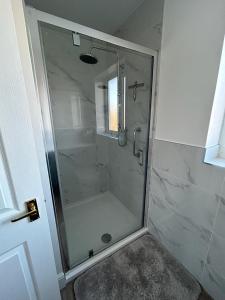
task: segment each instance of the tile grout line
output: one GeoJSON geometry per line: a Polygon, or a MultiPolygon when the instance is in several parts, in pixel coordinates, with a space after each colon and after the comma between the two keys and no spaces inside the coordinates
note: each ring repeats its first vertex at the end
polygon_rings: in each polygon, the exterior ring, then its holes
{"type": "Polygon", "coordinates": [[[217,217],[219,212],[219,209],[221,205],[221,200],[219,199],[215,215],[213,223],[212,230],[210,236],[209,242],[208,243],[208,247],[205,258],[203,263],[204,263],[202,272],[201,273],[201,277],[200,275],[201,282],[203,281],[203,277],[205,270],[205,269],[207,262],[208,255],[210,250],[211,244],[213,237],[214,233],[214,229],[216,224],[217,217]]]}

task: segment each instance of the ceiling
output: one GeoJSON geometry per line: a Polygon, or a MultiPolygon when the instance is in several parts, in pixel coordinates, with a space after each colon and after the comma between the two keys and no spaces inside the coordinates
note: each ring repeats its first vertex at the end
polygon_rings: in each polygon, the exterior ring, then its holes
{"type": "Polygon", "coordinates": [[[83,25],[112,34],[120,28],[120,27],[126,20],[145,0],[25,0],[26,4],[28,4],[38,9],[60,17],[62,17],[83,25]]]}

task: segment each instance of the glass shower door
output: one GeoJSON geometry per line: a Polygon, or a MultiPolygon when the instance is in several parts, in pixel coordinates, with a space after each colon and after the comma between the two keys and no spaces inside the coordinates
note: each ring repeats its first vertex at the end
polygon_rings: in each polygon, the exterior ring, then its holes
{"type": "Polygon", "coordinates": [[[64,235],[63,242],[68,253],[67,262],[70,268],[77,265],[118,241],[143,227],[144,206],[149,126],[149,114],[151,91],[151,79],[152,59],[148,56],[79,34],[80,45],[73,45],[72,31],[41,23],[40,28],[43,52],[47,76],[49,92],[49,104],[55,148],[54,154],[57,164],[55,174],[50,173],[51,181],[56,175],[59,183],[60,199],[62,206],[62,218],[57,215],[59,226],[64,235]]]}

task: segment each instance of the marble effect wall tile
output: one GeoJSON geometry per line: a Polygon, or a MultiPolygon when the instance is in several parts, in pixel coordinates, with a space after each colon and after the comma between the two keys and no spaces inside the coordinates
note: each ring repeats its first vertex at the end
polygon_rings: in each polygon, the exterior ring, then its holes
{"type": "Polygon", "coordinates": [[[225,249],[225,199],[222,197],[218,197],[220,203],[217,214],[215,219],[215,223],[210,243],[206,262],[202,276],[202,283],[215,298],[219,300],[223,300],[225,296],[225,261],[224,257],[225,249]]]}
{"type": "Polygon", "coordinates": [[[163,170],[177,177],[183,178],[193,184],[198,186],[208,192],[220,194],[222,184],[225,178],[224,169],[213,166],[203,163],[204,155],[204,149],[202,148],[169,142],[159,141],[161,140],[154,140],[153,161],[153,165],[155,168],[163,170]]]}
{"type": "Polygon", "coordinates": [[[168,249],[200,282],[209,293],[217,299],[224,299],[225,291],[225,262],[224,258],[225,248],[225,212],[224,187],[225,171],[224,169],[204,164],[202,161],[204,149],[162,141],[155,140],[153,150],[153,166],[150,179],[150,230],[168,249]]]}
{"type": "MultiPolygon", "coordinates": [[[[225,198],[219,197],[218,198],[220,202],[216,218],[214,228],[214,233],[221,237],[221,238],[225,239],[225,198]]],[[[225,252],[225,249],[224,250],[225,252]]]]}
{"type": "Polygon", "coordinates": [[[96,145],[94,144],[90,145],[58,151],[59,171],[60,178],[63,195],[64,200],[66,204],[70,204],[74,202],[78,202],[84,200],[102,192],[105,192],[108,188],[108,181],[107,179],[108,175],[107,166],[103,164],[96,162],[96,158],[93,154],[96,150],[96,145]]]}
{"type": "Polygon", "coordinates": [[[198,279],[201,277],[202,270],[207,254],[208,245],[210,240],[214,219],[219,203],[218,197],[207,193],[189,182],[183,180],[168,174],[167,172],[153,169],[153,173],[151,179],[150,192],[151,190],[150,216],[151,222],[160,232],[160,239],[163,239],[169,249],[198,279]]]}
{"type": "Polygon", "coordinates": [[[212,268],[207,264],[204,269],[203,276],[201,282],[204,287],[213,298],[213,299],[218,300],[224,300],[225,291],[224,290],[225,282],[225,278],[219,274],[212,268]]]}
{"type": "Polygon", "coordinates": [[[144,187],[144,168],[138,164],[137,159],[133,155],[131,151],[131,147],[130,143],[125,147],[119,147],[116,141],[110,140],[109,157],[110,157],[109,164],[109,178],[110,176],[109,184],[110,190],[127,208],[133,212],[133,213],[141,222],[142,218],[143,207],[144,187]]]}
{"type": "Polygon", "coordinates": [[[210,244],[210,247],[206,263],[204,267],[204,271],[202,277],[202,283],[216,300],[224,300],[225,294],[225,261],[224,257],[225,249],[225,239],[215,234],[213,234],[212,240],[210,244]]]}

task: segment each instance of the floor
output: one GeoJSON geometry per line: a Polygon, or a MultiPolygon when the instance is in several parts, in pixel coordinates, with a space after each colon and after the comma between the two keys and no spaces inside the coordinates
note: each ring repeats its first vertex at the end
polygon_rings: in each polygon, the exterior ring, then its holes
{"type": "Polygon", "coordinates": [[[149,299],[153,300],[158,299],[167,300],[171,299],[178,300],[213,300],[210,296],[206,294],[198,282],[151,234],[146,234],[122,248],[109,257],[103,260],[79,276],[76,280],[69,283],[61,292],[61,296],[63,300],[118,300],[128,300],[133,299],[140,300],[149,299]],[[74,293],[74,287],[76,291],[76,299],[74,293]]]}
{"type": "Polygon", "coordinates": [[[107,191],[84,201],[78,204],[66,207],[65,210],[65,225],[68,243],[69,261],[70,268],[82,262],[87,259],[89,255],[89,251],[93,249],[94,253],[98,252],[135,231],[141,228],[140,220],[137,219],[128,208],[123,205],[113,194],[107,191]],[[104,233],[109,233],[112,237],[112,241],[106,244],[101,239],[101,238],[104,233]]]}
{"type": "Polygon", "coordinates": [[[68,284],[67,285],[64,289],[61,290],[61,296],[62,300],[73,300],[75,299],[74,292],[74,281],[73,281],[68,284]]]}

